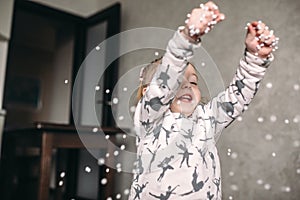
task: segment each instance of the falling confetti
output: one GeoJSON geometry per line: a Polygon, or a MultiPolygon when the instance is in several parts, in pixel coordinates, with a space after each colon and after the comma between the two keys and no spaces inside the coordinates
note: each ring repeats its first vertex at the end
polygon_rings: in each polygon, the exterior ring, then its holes
{"type": "Polygon", "coordinates": [[[112,100],[113,104],[118,104],[119,101],[118,98],[113,98],[113,102],[112,100]]]}
{"type": "Polygon", "coordinates": [[[271,189],[271,185],[269,184],[265,184],[264,187],[265,190],[270,190],[271,189]]]}
{"type": "Polygon", "coordinates": [[[272,89],[273,84],[272,86],[272,82],[271,84],[270,82],[266,84],[266,87],[270,89],[271,87],[272,89]]]}
{"type": "Polygon", "coordinates": [[[86,166],[85,168],[85,172],[89,173],[93,170],[88,166],[86,166]]]}
{"type": "Polygon", "coordinates": [[[63,180],[59,181],[58,185],[61,187],[62,185],[63,187],[63,181],[61,181],[63,180]]]}
{"type": "Polygon", "coordinates": [[[121,198],[121,194],[117,194],[116,197],[116,199],[120,199],[121,198]]]}
{"type": "Polygon", "coordinates": [[[266,134],[265,137],[266,140],[268,141],[272,140],[273,136],[270,134],[266,134]]]}
{"type": "Polygon", "coordinates": [[[117,151],[114,151],[114,156],[118,156],[119,155],[119,151],[115,150],[117,151]]]}
{"type": "Polygon", "coordinates": [[[230,186],[231,190],[236,191],[240,190],[239,189],[237,185],[233,184],[230,186]]]}
{"type": "Polygon", "coordinates": [[[136,107],[135,106],[131,106],[130,108],[130,112],[134,113],[136,109],[136,107]]]}
{"type": "Polygon", "coordinates": [[[101,184],[104,185],[108,183],[106,182],[108,182],[106,178],[102,178],[104,179],[101,179],[101,184]]]}
{"type": "Polygon", "coordinates": [[[97,161],[98,165],[100,165],[100,166],[105,164],[105,159],[103,158],[98,159],[98,163],[97,161]]]}
{"type": "Polygon", "coordinates": [[[98,91],[100,90],[100,86],[96,85],[98,86],[95,86],[95,90],[98,91]]]}
{"type": "Polygon", "coordinates": [[[296,115],[293,119],[294,124],[295,123],[299,123],[300,116],[298,115],[296,115]]]}
{"type": "Polygon", "coordinates": [[[94,127],[96,128],[92,128],[94,129],[91,131],[96,132],[98,131],[98,128],[94,127]]]}
{"type": "Polygon", "coordinates": [[[260,117],[256,120],[260,123],[262,123],[264,120],[264,118],[262,117],[260,117]]]}
{"type": "Polygon", "coordinates": [[[125,189],[124,192],[125,195],[128,195],[130,191],[128,190],[130,189],[125,189]]]}
{"type": "Polygon", "coordinates": [[[243,119],[240,115],[237,119],[237,121],[241,122],[243,119]]]}
{"type": "Polygon", "coordinates": [[[291,192],[291,188],[288,186],[282,186],[281,189],[282,192],[291,192]]]}
{"type": "Polygon", "coordinates": [[[298,147],[300,147],[300,141],[299,140],[295,140],[293,143],[293,146],[297,148],[298,147]]]}
{"type": "Polygon", "coordinates": [[[275,115],[271,115],[270,118],[271,123],[272,122],[276,122],[277,118],[275,115]]]}
{"type": "Polygon", "coordinates": [[[61,172],[60,175],[61,178],[64,178],[66,174],[65,172],[61,172]]]}
{"type": "Polygon", "coordinates": [[[227,155],[230,156],[231,154],[231,149],[228,149],[227,151],[227,155]]]}
{"type": "Polygon", "coordinates": [[[122,150],[125,150],[125,145],[124,144],[120,146],[121,151],[122,150]]]}
{"type": "Polygon", "coordinates": [[[116,166],[116,168],[121,168],[121,163],[117,163],[116,166]]]}
{"type": "Polygon", "coordinates": [[[258,185],[262,185],[263,184],[263,180],[262,179],[258,179],[257,182],[258,185]]]}
{"type": "Polygon", "coordinates": [[[232,160],[233,159],[237,159],[238,155],[236,152],[233,152],[231,155],[232,160]]]}
{"type": "MultiPolygon", "coordinates": [[[[127,135],[123,133],[122,138],[124,139],[123,143],[120,147],[121,152],[117,150],[112,153],[115,157],[120,156],[122,152],[127,147],[127,140],[126,142],[127,135]]],[[[293,116],[295,117],[286,116],[287,119],[282,120],[281,118],[278,117],[280,122],[282,123],[282,121],[286,124],[290,124],[290,120],[294,123],[299,123],[300,115],[293,116]]],[[[271,144],[271,141],[278,138],[278,135],[272,132],[272,134],[267,133],[263,133],[265,140],[270,141],[268,144],[271,144]]],[[[265,185],[262,179],[259,179],[255,182],[266,190],[271,190],[271,185],[266,183],[265,185]]],[[[233,152],[231,148],[227,148],[227,155],[234,159],[238,159],[238,152],[233,152]]],[[[115,104],[120,104],[123,99],[117,96],[112,99],[111,103],[117,105],[115,104]]],[[[277,122],[277,116],[275,115],[281,116],[277,113],[273,113],[269,118],[270,122],[277,122]]],[[[268,112],[265,117],[258,117],[256,122],[262,123],[268,120],[268,112]]],[[[232,184],[229,188],[233,191],[238,191],[239,189],[238,184],[232,184]]],[[[291,142],[295,148],[300,147],[300,140],[295,140],[291,142]]],[[[99,166],[105,165],[105,158],[99,158],[97,162],[99,166]]],[[[290,192],[291,188],[288,186],[282,186],[281,189],[282,192],[290,192]]],[[[299,84],[294,84],[292,89],[290,85],[290,90],[299,91],[300,87],[299,84]]],[[[115,165],[117,172],[121,172],[122,163],[118,163],[115,165]]],[[[121,91],[126,92],[131,90],[130,86],[126,87],[125,88],[123,83],[121,91]]],[[[264,85],[269,89],[273,88],[273,84],[270,82],[268,82],[264,85]]],[[[137,108],[135,106],[131,106],[128,110],[133,114],[137,108]]],[[[101,178],[101,184],[106,185],[108,181],[106,178],[101,178]]],[[[120,121],[124,120],[126,118],[122,115],[116,115],[120,121]]],[[[93,170],[87,165],[84,170],[89,173],[93,170]]],[[[229,176],[234,178],[235,172],[231,170],[228,174],[229,176]]],[[[123,193],[127,196],[130,192],[130,189],[125,189],[123,193]]],[[[120,193],[115,195],[115,199],[121,199],[122,195],[120,193]]],[[[100,128],[95,127],[91,130],[94,132],[99,132],[100,128]]],[[[101,87],[99,85],[95,86],[95,91],[99,91],[101,87]]],[[[106,89],[104,93],[108,94],[112,91],[110,89],[106,89]]],[[[61,172],[60,175],[61,178],[65,177],[65,172],[61,172]]],[[[243,121],[243,119],[240,115],[237,119],[237,121],[243,121]]],[[[276,158],[276,153],[272,151],[271,156],[276,158]]],[[[202,67],[206,67],[207,63],[203,62],[201,64],[202,67]]],[[[296,174],[300,174],[300,168],[296,169],[296,174]]],[[[94,48],[98,51],[101,49],[99,45],[94,48]]],[[[107,174],[111,171],[108,167],[105,170],[107,174]]],[[[110,157],[110,153],[106,153],[105,156],[106,158],[110,157]]],[[[66,79],[63,83],[68,84],[70,81],[66,79]]],[[[106,134],[105,139],[109,140],[110,136],[106,134]]],[[[159,57],[159,52],[155,52],[154,55],[159,57]]],[[[63,185],[63,181],[59,181],[59,186],[63,185]]],[[[248,110],[248,106],[244,106],[244,110],[248,110]]],[[[105,200],[112,200],[112,197],[109,197],[105,200]]],[[[232,200],[233,196],[230,195],[228,198],[232,200]]],[[[229,117],[233,113],[228,112],[229,117]]],[[[197,29],[194,29],[195,34],[197,33],[197,29]]],[[[270,152],[266,155],[270,156],[270,152]]],[[[277,148],[272,150],[277,151],[277,148]]],[[[89,87],[93,89],[93,86],[89,87]]],[[[113,168],[115,166],[110,166],[113,168]]],[[[259,178],[264,178],[263,176],[259,178]]],[[[177,102],[180,103],[180,101],[177,102]]]]}

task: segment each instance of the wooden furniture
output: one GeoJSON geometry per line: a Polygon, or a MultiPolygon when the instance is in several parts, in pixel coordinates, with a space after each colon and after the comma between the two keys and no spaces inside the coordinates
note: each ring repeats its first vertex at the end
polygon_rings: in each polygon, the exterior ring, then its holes
{"type": "MultiPolygon", "coordinates": [[[[88,148],[106,149],[107,153],[113,154],[114,149],[114,145],[108,145],[108,141],[103,134],[93,127],[77,127],[66,125],[37,123],[33,126],[27,127],[15,127],[6,129],[4,137],[7,145],[3,150],[11,154],[18,149],[24,149],[30,147],[38,147],[40,150],[40,172],[37,199],[40,200],[49,200],[49,189],[51,168],[52,150],[60,148],[64,149],[69,148],[77,149],[88,148]]],[[[115,142],[115,135],[124,132],[118,128],[113,128],[103,127],[102,130],[105,135],[110,135],[109,142],[115,142]]],[[[113,173],[108,173],[106,178],[108,180],[105,193],[106,197],[112,194],[113,184],[113,173]]]]}

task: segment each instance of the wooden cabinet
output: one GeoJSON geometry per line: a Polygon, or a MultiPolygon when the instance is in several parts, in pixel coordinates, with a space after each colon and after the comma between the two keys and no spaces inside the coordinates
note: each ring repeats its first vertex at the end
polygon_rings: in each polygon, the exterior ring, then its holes
{"type": "MultiPolygon", "coordinates": [[[[13,127],[5,131],[5,143],[4,147],[5,159],[1,169],[7,171],[2,175],[0,183],[0,197],[5,200],[24,199],[28,199],[47,200],[51,197],[55,199],[87,198],[96,200],[105,198],[113,194],[114,183],[113,179],[114,175],[112,170],[109,174],[103,173],[108,181],[106,187],[101,190],[97,187],[99,177],[94,177],[95,181],[83,182],[73,176],[72,171],[79,167],[72,165],[70,170],[62,171],[67,175],[61,176],[61,170],[56,171],[58,176],[53,188],[55,191],[50,196],[50,187],[51,171],[54,160],[58,161],[58,158],[53,159],[53,150],[78,149],[84,149],[86,148],[113,154],[115,147],[109,144],[104,135],[110,135],[111,141],[115,141],[115,136],[124,132],[119,128],[102,127],[103,134],[95,134],[92,127],[77,127],[70,125],[63,125],[40,123],[34,125],[23,127],[13,127]],[[89,194],[81,189],[88,187],[89,194]],[[24,156],[31,150],[31,157],[24,156]],[[37,160],[33,155],[35,151],[39,158],[37,160]],[[94,191],[89,189],[94,187],[94,191]]],[[[58,166],[63,166],[64,162],[58,164],[58,166]]],[[[96,172],[97,176],[102,172],[96,172]]],[[[102,167],[98,166],[99,170],[102,167]]]]}

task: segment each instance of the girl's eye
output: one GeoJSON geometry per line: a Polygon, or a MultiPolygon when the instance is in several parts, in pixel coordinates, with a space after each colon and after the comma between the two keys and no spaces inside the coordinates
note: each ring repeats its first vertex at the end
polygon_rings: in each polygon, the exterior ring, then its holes
{"type": "Polygon", "coordinates": [[[197,85],[197,82],[190,82],[191,84],[196,85],[197,85]]]}

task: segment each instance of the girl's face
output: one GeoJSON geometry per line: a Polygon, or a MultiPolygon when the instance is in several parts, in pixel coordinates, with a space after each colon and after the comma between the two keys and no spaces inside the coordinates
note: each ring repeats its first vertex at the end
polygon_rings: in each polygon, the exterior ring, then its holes
{"type": "Polygon", "coordinates": [[[186,69],[183,80],[175,96],[170,108],[171,108],[172,113],[173,112],[181,113],[187,116],[191,115],[200,101],[201,99],[201,93],[198,86],[198,77],[194,68],[191,64],[189,64],[186,69]]]}

